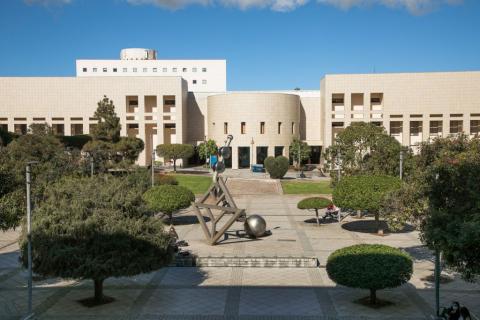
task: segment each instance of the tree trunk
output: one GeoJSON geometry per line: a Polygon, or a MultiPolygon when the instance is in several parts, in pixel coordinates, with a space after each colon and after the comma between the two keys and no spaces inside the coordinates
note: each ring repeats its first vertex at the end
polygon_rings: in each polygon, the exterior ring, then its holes
{"type": "Polygon", "coordinates": [[[377,231],[378,236],[379,235],[383,235],[383,228],[382,230],[379,218],[379,214],[377,211],[375,214],[375,219],[377,231]]]}
{"type": "Polygon", "coordinates": [[[174,172],[176,172],[176,160],[178,159],[174,158],[173,160],[174,164],[173,162],[174,166],[174,172]]]}
{"type": "Polygon", "coordinates": [[[376,289],[370,289],[370,302],[373,306],[374,305],[377,303],[376,294],[376,289]]]}
{"type": "Polygon", "coordinates": [[[104,279],[94,279],[94,299],[96,303],[101,303],[103,299],[103,283],[104,279]]]}

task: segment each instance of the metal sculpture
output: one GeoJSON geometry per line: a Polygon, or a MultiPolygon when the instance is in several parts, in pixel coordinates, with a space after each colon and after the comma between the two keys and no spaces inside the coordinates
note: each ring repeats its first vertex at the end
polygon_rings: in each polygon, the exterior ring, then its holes
{"type": "Polygon", "coordinates": [[[244,222],[251,221],[245,226],[245,231],[255,237],[265,234],[266,224],[264,219],[257,215],[247,218],[245,210],[238,208],[226,185],[226,181],[218,175],[225,171],[225,159],[231,158],[230,144],[233,139],[233,135],[228,135],[223,147],[221,147],[217,156],[218,161],[211,165],[214,172],[213,177],[213,184],[202,198],[197,202],[193,203],[194,210],[206,238],[210,245],[215,245],[226,232],[236,221],[244,222]],[[230,216],[228,220],[217,230],[218,223],[226,216],[230,216]],[[204,218],[203,211],[210,220],[211,225],[209,229],[204,218]],[[214,215],[214,211],[220,212],[214,215]],[[259,232],[263,229],[263,232],[259,232]]]}
{"type": "Polygon", "coordinates": [[[245,232],[251,237],[255,238],[260,237],[264,235],[266,231],[266,222],[261,216],[257,215],[251,215],[245,220],[244,224],[245,232]]]}

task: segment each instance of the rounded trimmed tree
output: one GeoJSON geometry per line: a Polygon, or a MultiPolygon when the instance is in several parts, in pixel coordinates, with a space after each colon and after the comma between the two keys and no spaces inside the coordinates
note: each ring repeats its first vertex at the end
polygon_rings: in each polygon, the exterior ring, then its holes
{"type": "Polygon", "coordinates": [[[297,208],[299,209],[306,210],[314,210],[316,215],[317,223],[318,226],[320,224],[318,210],[327,208],[332,202],[331,200],[326,198],[320,197],[311,197],[302,200],[297,204],[297,208]]]}
{"type": "Polygon", "coordinates": [[[183,159],[191,157],[194,153],[194,147],[189,144],[161,144],[156,147],[156,152],[158,156],[163,157],[167,160],[172,160],[174,165],[174,170],[176,173],[176,161],[179,159],[183,159]]]}
{"type": "MultiPolygon", "coordinates": [[[[39,275],[75,279],[93,279],[95,291],[93,299],[86,299],[85,303],[96,305],[108,302],[113,299],[103,296],[103,281],[110,277],[131,276],[152,271],[168,265],[173,255],[173,249],[170,245],[170,237],[165,231],[161,219],[155,218],[142,199],[144,184],[128,177],[97,176],[93,178],[66,178],[48,187],[45,193],[45,198],[35,210],[32,223],[33,263],[33,271],[39,275]]],[[[22,261],[25,267],[27,263],[27,238],[23,227],[23,231],[20,241],[22,261]]]]}
{"type": "Polygon", "coordinates": [[[328,275],[335,283],[349,287],[370,290],[370,304],[375,305],[378,303],[376,296],[376,291],[381,289],[397,287],[409,281],[413,272],[413,260],[409,255],[399,249],[384,245],[364,244],[361,244],[339,249],[332,253],[328,258],[326,268],[328,275]]]}
{"type": "Polygon", "coordinates": [[[288,170],[289,164],[289,159],[283,156],[279,156],[275,157],[269,156],[264,161],[265,168],[268,173],[270,174],[270,178],[275,179],[280,179],[284,177],[288,170]]]}
{"type": "Polygon", "coordinates": [[[386,195],[392,191],[400,189],[402,185],[402,181],[396,177],[381,175],[361,175],[357,176],[344,177],[339,183],[337,183],[333,191],[333,202],[338,206],[342,208],[364,211],[367,211],[374,214],[377,225],[378,232],[381,232],[380,228],[379,213],[386,195]]]}
{"type": "Polygon", "coordinates": [[[181,209],[188,208],[195,199],[195,197],[192,191],[185,187],[176,185],[160,185],[153,187],[144,193],[143,198],[146,202],[151,210],[162,213],[169,216],[170,221],[172,224],[173,213],[181,209]]]}

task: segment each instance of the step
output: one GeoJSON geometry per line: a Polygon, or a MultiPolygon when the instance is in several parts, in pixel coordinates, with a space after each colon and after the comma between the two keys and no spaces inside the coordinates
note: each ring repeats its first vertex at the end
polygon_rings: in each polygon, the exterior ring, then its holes
{"type": "Polygon", "coordinates": [[[315,268],[319,266],[319,260],[315,257],[278,257],[274,256],[268,257],[257,256],[259,257],[245,256],[228,256],[214,257],[210,256],[206,257],[182,256],[177,255],[172,265],[178,267],[190,267],[194,266],[201,267],[235,267],[258,268],[315,268]]]}

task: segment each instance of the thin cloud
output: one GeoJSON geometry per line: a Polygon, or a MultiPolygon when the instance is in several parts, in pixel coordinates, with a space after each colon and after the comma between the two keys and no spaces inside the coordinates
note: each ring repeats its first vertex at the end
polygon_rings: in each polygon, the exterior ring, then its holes
{"type": "Polygon", "coordinates": [[[381,5],[386,6],[390,8],[403,8],[407,10],[411,13],[417,15],[425,14],[429,12],[436,7],[442,5],[456,5],[461,4],[464,0],[316,0],[321,4],[333,5],[342,9],[347,10],[353,7],[367,6],[376,5],[381,5]]]}
{"type": "MultiPolygon", "coordinates": [[[[286,12],[294,10],[308,3],[311,0],[123,0],[132,5],[154,5],[160,7],[174,10],[183,8],[191,5],[212,6],[218,5],[227,7],[238,8],[242,10],[247,10],[253,8],[270,9],[275,11],[286,12]]],[[[355,7],[379,5],[394,9],[402,8],[413,14],[418,15],[424,14],[441,5],[457,5],[463,3],[463,0],[316,0],[316,2],[322,5],[330,5],[345,10],[355,7]]],[[[24,2],[31,5],[55,6],[70,4],[75,0],[24,0],[24,2]]]]}
{"type": "Polygon", "coordinates": [[[52,6],[59,6],[69,4],[73,1],[71,0],[24,0],[25,3],[29,5],[33,5],[52,6]]]}
{"type": "Polygon", "coordinates": [[[239,8],[240,9],[245,10],[253,8],[269,8],[276,11],[291,11],[302,5],[306,4],[309,0],[127,0],[128,3],[135,5],[149,4],[171,9],[177,9],[196,4],[197,5],[221,5],[227,7],[239,8]]]}

